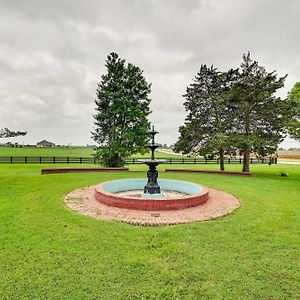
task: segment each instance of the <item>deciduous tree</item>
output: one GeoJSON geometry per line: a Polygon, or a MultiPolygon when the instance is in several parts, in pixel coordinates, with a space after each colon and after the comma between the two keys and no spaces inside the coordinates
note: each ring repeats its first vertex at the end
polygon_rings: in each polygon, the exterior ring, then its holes
{"type": "Polygon", "coordinates": [[[300,140],[300,82],[297,82],[289,93],[288,95],[288,99],[292,102],[292,107],[293,105],[294,112],[293,116],[288,123],[288,131],[291,137],[295,139],[300,140]]]}

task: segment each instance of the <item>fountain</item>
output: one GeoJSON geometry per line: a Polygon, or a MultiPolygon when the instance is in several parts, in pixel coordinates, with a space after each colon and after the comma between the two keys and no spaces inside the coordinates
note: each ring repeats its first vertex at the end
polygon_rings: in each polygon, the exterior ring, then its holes
{"type": "Polygon", "coordinates": [[[158,172],[156,168],[159,164],[167,161],[163,159],[156,159],[154,155],[155,150],[159,147],[155,142],[155,135],[159,132],[156,132],[153,125],[150,132],[151,138],[151,143],[147,146],[151,151],[151,159],[139,159],[139,162],[146,164],[149,168],[147,172],[147,181],[145,186],[145,179],[138,178],[136,179],[130,179],[114,180],[102,183],[95,188],[95,199],[104,204],[120,208],[149,211],[162,211],[183,209],[185,208],[197,206],[208,201],[208,190],[203,186],[189,182],[169,179],[160,179],[160,186],[157,180],[158,176],[158,172]]]}
{"type": "Polygon", "coordinates": [[[138,178],[122,179],[109,181],[93,186],[78,189],[68,194],[65,199],[68,206],[81,214],[104,220],[115,220],[135,225],[150,226],[179,224],[198,221],[209,220],[228,214],[240,206],[239,201],[230,194],[212,189],[208,190],[205,186],[185,181],[169,179],[159,179],[159,185],[157,180],[158,176],[157,166],[165,160],[159,159],[155,159],[154,153],[158,146],[153,139],[157,133],[153,126],[150,132],[151,138],[151,143],[147,146],[151,151],[151,158],[138,160],[142,163],[146,164],[149,168],[147,172],[147,180],[144,178],[138,178]],[[176,210],[184,210],[177,213],[176,210]]]}
{"type": "Polygon", "coordinates": [[[166,160],[162,159],[155,159],[154,154],[155,148],[156,150],[159,146],[155,143],[155,136],[158,132],[154,130],[154,126],[152,126],[152,130],[150,131],[151,139],[151,144],[147,145],[147,146],[151,151],[151,159],[139,159],[138,161],[142,163],[144,163],[149,166],[149,170],[147,172],[147,176],[148,180],[146,185],[144,188],[144,192],[142,195],[143,198],[159,198],[163,197],[160,190],[160,186],[158,184],[157,180],[158,176],[158,172],[155,168],[161,163],[166,162],[166,160]]]}

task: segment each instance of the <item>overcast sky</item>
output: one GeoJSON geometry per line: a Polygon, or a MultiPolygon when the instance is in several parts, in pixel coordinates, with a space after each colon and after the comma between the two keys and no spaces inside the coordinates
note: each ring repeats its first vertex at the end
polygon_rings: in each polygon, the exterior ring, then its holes
{"type": "MultiPolygon", "coordinates": [[[[91,144],[90,132],[93,128],[93,113],[96,87],[101,75],[106,72],[104,64],[108,54],[113,51],[118,53],[121,57],[143,69],[146,80],[152,83],[151,103],[152,113],[150,118],[159,132],[158,142],[171,144],[178,138],[178,128],[183,122],[186,115],[183,105],[183,94],[202,64],[213,64],[221,70],[225,70],[239,66],[243,53],[250,51],[253,58],[266,67],[268,71],[276,70],[280,76],[288,74],[285,86],[279,93],[283,98],[300,78],[299,0],[104,0],[0,0],[0,126],[16,130],[28,130],[27,136],[13,139],[22,143],[35,143],[43,138],[59,144],[91,144]]],[[[289,141],[283,145],[300,147],[300,143],[289,141]]]]}

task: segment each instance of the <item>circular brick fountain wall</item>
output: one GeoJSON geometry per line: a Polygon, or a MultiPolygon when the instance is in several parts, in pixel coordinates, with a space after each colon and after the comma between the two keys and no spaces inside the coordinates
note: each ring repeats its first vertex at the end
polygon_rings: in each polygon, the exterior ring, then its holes
{"type": "Polygon", "coordinates": [[[208,189],[200,185],[188,182],[168,179],[160,179],[159,182],[162,190],[170,191],[174,191],[186,194],[186,196],[181,196],[169,198],[138,198],[116,195],[117,192],[143,189],[146,183],[145,179],[128,179],[124,180],[115,180],[102,183],[95,188],[95,196],[96,200],[104,204],[120,208],[149,211],[160,211],[177,210],[200,205],[208,201],[208,189]]]}

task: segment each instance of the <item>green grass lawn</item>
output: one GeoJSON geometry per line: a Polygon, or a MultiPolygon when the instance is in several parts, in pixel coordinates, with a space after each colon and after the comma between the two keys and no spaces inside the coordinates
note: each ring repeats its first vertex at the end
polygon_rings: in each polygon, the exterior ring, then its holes
{"type": "MultiPolygon", "coordinates": [[[[252,176],[247,177],[199,174],[160,173],[160,177],[187,180],[228,192],[239,198],[242,207],[227,216],[216,220],[183,225],[154,227],[137,227],[113,221],[102,221],[80,215],[67,208],[63,201],[65,195],[75,189],[112,179],[145,176],[142,172],[122,173],[99,173],[40,175],[40,168],[57,167],[53,165],[0,165],[0,299],[300,299],[300,263],[300,166],[286,165],[251,165],[252,176]],[[282,171],[289,173],[288,177],[278,176],[282,171]]],[[[216,165],[192,165],[191,167],[214,169],[216,165]]],[[[241,170],[241,165],[228,165],[228,170],[241,170]]],[[[146,171],[146,167],[131,165],[130,169],[146,171]]],[[[171,166],[163,164],[160,169],[171,166]]]]}
{"type": "Polygon", "coordinates": [[[27,147],[22,148],[4,147],[0,147],[0,156],[65,156],[82,157],[86,157],[91,156],[94,152],[93,148],[82,147],[78,148],[25,148],[27,147]]]}

